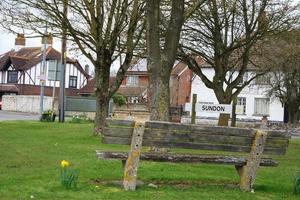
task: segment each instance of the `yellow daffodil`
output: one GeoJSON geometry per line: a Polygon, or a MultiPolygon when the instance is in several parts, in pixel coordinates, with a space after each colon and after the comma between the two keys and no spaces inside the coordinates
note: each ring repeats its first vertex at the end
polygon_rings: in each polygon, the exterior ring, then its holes
{"type": "Polygon", "coordinates": [[[61,163],[61,167],[64,168],[69,166],[69,162],[65,160],[62,160],[61,163]]]}

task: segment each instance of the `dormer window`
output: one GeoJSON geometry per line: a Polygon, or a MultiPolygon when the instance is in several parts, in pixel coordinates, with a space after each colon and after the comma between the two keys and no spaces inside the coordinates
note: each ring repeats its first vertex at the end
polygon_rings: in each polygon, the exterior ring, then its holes
{"type": "Polygon", "coordinates": [[[7,83],[18,83],[18,71],[7,71],[8,74],[7,79],[7,83]]]}

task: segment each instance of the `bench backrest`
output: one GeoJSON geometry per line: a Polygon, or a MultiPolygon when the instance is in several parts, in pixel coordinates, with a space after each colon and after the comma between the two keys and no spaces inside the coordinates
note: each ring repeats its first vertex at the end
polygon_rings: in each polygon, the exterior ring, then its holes
{"type": "MultiPolygon", "coordinates": [[[[148,146],[177,148],[211,150],[237,152],[250,152],[251,147],[256,131],[255,129],[238,128],[228,127],[207,126],[173,123],[169,122],[147,121],[145,124],[145,128],[144,132],[142,146],[148,146]]],[[[123,144],[130,145],[131,143],[134,124],[134,121],[128,120],[114,120],[108,119],[102,135],[102,142],[108,144],[123,144]]],[[[266,131],[268,134],[266,144],[264,151],[265,154],[285,154],[289,141],[290,135],[283,131],[266,131]]]]}

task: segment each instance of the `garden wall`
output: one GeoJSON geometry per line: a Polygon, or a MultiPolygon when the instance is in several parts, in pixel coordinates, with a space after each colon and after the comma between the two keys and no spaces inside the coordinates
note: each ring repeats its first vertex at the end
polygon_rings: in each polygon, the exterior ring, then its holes
{"type": "MultiPolygon", "coordinates": [[[[11,111],[22,112],[35,113],[39,113],[40,107],[40,96],[22,95],[6,95],[2,96],[2,110],[11,111]]],[[[52,109],[52,105],[53,99],[54,98],[45,96],[43,106],[44,104],[44,110],[47,110],[52,109]]],[[[57,104],[55,106],[57,109],[57,104]]]]}

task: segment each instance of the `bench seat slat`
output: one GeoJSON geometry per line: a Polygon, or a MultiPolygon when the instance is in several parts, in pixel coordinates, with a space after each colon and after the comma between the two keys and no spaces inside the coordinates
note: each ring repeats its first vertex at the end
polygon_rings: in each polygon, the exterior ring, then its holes
{"type": "MultiPolygon", "coordinates": [[[[205,127],[197,125],[183,124],[164,122],[150,121],[152,122],[146,122],[145,126],[143,144],[145,146],[167,147],[174,148],[200,149],[207,150],[227,151],[238,152],[249,152],[256,130],[252,129],[225,127],[210,127],[212,126],[205,127]]],[[[134,122],[129,120],[108,120],[104,129],[102,137],[103,139],[103,143],[112,144],[119,144],[130,145],[133,131],[133,126],[134,122]]],[[[268,135],[264,152],[264,154],[285,154],[288,144],[289,135],[285,132],[281,131],[268,131],[268,135]]]]}
{"type": "MultiPolygon", "coordinates": [[[[168,153],[161,154],[155,153],[141,153],[140,158],[142,160],[156,161],[165,162],[172,162],[176,163],[176,162],[199,163],[207,163],[222,164],[235,165],[242,166],[246,164],[246,157],[234,156],[211,155],[180,154],[168,153]]],[[[110,152],[97,150],[95,155],[99,158],[104,159],[115,159],[126,160],[128,156],[128,153],[124,152],[110,152]]],[[[262,158],[259,166],[263,166],[274,167],[278,165],[278,162],[275,161],[270,158],[262,158]]]]}
{"type": "MultiPolygon", "coordinates": [[[[233,152],[250,152],[250,146],[233,145],[223,144],[199,143],[183,142],[174,142],[158,140],[154,140],[144,139],[143,142],[143,146],[154,146],[158,147],[177,148],[193,149],[208,150],[226,151],[233,152]]],[[[102,143],[107,144],[111,144],[130,145],[131,143],[131,138],[116,137],[112,137],[106,136],[102,138],[102,143]]],[[[281,155],[285,153],[285,149],[279,148],[275,148],[265,147],[264,153],[267,154],[276,154],[281,155]]]]}
{"type": "MultiPolygon", "coordinates": [[[[157,140],[175,142],[179,141],[184,142],[192,142],[196,143],[203,142],[215,144],[225,144],[236,145],[249,146],[254,138],[249,137],[233,136],[227,136],[219,134],[205,132],[199,133],[179,133],[170,131],[158,130],[151,132],[149,129],[145,131],[144,139],[157,140]]],[[[131,128],[127,128],[113,127],[109,128],[105,127],[104,132],[104,136],[116,137],[127,138],[131,138],[133,129],[131,128]]],[[[288,144],[288,140],[280,138],[268,138],[267,140],[266,147],[273,148],[286,148],[288,144]]]]}

